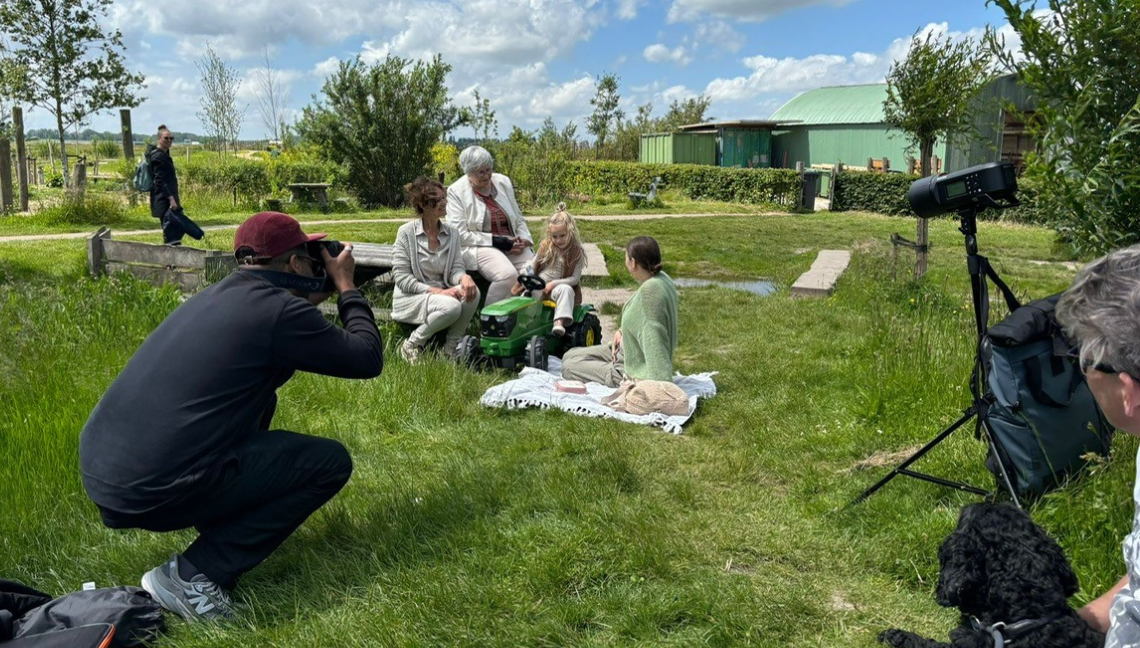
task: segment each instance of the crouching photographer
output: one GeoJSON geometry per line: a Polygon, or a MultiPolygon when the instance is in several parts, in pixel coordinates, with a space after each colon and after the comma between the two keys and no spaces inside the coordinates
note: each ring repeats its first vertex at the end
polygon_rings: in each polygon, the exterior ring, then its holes
{"type": "MultiPolygon", "coordinates": [[[[1133,246],[1109,254],[1085,266],[1057,304],[1056,317],[1080,348],[1080,363],[1090,389],[1108,421],[1118,429],[1140,437],[1140,288],[1140,246],[1133,246]]],[[[1122,543],[1127,573],[1112,589],[1083,608],[1079,613],[1092,627],[1107,634],[1105,647],[1115,648],[1140,645],[1140,500],[1140,482],[1134,491],[1135,506],[1132,530],[1122,543]]]]}
{"type": "Polygon", "coordinates": [[[315,511],[342,489],[352,473],[352,461],[345,447],[337,441],[270,428],[277,403],[276,391],[299,370],[336,377],[366,379],[380,375],[383,365],[382,343],[370,306],[354,286],[351,247],[322,242],[324,234],[305,235],[296,219],[282,213],[266,212],[254,215],[239,227],[234,238],[239,270],[179,305],[144,341],[94,409],[81,434],[79,450],[83,484],[108,527],[144,529],[161,532],[194,527],[199,535],[184,551],[142,575],[142,586],[165,608],[190,620],[229,618],[235,613],[228,594],[244,573],[261,563],[315,511]],[[343,328],[330,323],[315,306],[332,292],[339,292],[337,307],[343,328]]]}

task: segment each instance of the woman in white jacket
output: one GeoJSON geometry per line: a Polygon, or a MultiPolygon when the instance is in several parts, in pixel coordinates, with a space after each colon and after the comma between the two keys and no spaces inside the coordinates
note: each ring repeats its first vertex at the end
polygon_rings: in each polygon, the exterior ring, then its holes
{"type": "Polygon", "coordinates": [[[458,235],[463,249],[463,258],[468,271],[478,271],[490,284],[487,291],[486,303],[490,304],[509,297],[512,286],[516,283],[519,272],[533,260],[533,240],[517,202],[511,180],[505,175],[493,172],[493,159],[489,152],[477,145],[463,149],[459,157],[459,164],[465,175],[452,184],[447,191],[447,222],[458,235]]]}
{"type": "Polygon", "coordinates": [[[440,220],[446,211],[447,195],[442,185],[434,180],[421,176],[405,187],[407,199],[419,216],[399,228],[393,255],[393,273],[395,286],[391,316],[395,321],[419,325],[400,347],[401,356],[411,364],[417,361],[426,342],[439,331],[447,330],[443,351],[447,357],[455,358],[457,345],[467,329],[478,303],[479,292],[470,276],[466,274],[457,233],[440,220]]]}

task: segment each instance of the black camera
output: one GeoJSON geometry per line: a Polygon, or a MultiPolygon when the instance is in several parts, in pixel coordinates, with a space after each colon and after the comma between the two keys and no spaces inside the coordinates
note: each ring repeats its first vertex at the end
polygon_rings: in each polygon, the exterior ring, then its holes
{"type": "Polygon", "coordinates": [[[329,255],[335,258],[345,249],[344,243],[336,240],[324,239],[323,240],[313,241],[307,244],[309,255],[320,268],[324,269],[324,259],[321,250],[323,249],[328,251],[329,255]]]}
{"type": "Polygon", "coordinates": [[[968,209],[979,211],[989,208],[1005,208],[1019,205],[1015,195],[1018,190],[1015,165],[1008,163],[991,162],[952,173],[922,178],[914,182],[909,189],[907,196],[913,210],[919,218],[929,218],[949,212],[958,212],[968,209]],[[1004,200],[1004,204],[997,201],[1004,200]]]}

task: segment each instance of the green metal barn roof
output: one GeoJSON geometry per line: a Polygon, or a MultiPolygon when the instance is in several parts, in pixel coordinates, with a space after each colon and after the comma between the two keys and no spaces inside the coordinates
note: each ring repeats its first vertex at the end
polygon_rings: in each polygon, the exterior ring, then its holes
{"type": "Polygon", "coordinates": [[[876,124],[884,122],[883,102],[886,98],[886,83],[874,84],[824,87],[804,92],[787,102],[772,115],[771,119],[778,121],[797,121],[804,125],[837,124],[876,124]]]}

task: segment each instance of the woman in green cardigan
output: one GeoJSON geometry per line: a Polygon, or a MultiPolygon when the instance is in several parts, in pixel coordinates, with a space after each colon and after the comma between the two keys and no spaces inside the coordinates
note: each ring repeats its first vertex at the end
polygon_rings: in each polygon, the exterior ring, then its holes
{"type": "Polygon", "coordinates": [[[623,308],[621,325],[609,347],[602,345],[569,349],[563,357],[562,376],[567,379],[596,382],[615,388],[626,378],[673,381],[673,356],[677,341],[677,315],[678,295],[673,281],[662,269],[660,246],[653,237],[640,236],[631,240],[626,247],[625,263],[628,270],[641,286],[623,308]]]}

